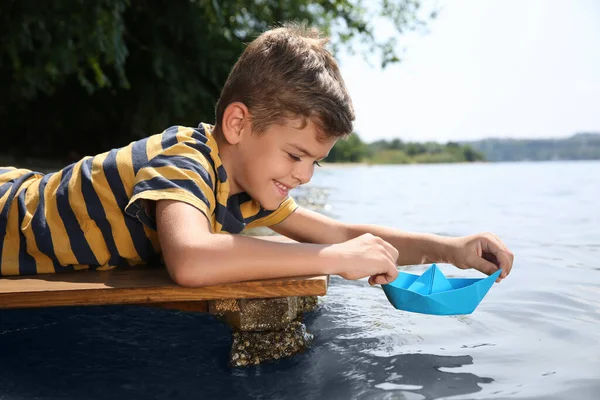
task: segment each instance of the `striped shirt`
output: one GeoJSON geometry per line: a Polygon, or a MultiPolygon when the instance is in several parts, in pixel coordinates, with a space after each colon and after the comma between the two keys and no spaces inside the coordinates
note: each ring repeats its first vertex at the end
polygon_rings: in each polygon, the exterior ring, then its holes
{"type": "Polygon", "coordinates": [[[246,228],[274,225],[282,221],[296,209],[296,203],[289,197],[274,211],[265,210],[245,192],[229,196],[229,184],[210,125],[202,124],[197,128],[174,126],[163,132],[93,157],[87,157],[57,172],[45,174],[11,167],[0,167],[0,276],[38,274],[87,269],[105,270],[120,266],[136,265],[159,260],[160,253],[155,220],[144,205],[144,201],[171,200],[182,201],[195,207],[208,217],[214,233],[239,233],[246,228]]]}

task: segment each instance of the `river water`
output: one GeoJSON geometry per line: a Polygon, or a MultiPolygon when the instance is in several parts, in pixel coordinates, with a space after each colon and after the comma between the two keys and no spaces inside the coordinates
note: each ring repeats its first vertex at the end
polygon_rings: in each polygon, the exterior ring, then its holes
{"type": "MultiPolygon", "coordinates": [[[[600,178],[600,162],[551,162],[435,165],[327,167],[317,170],[312,182],[297,197],[309,196],[324,213],[346,222],[383,224],[401,229],[455,235],[495,231],[516,255],[512,274],[500,284],[495,284],[474,313],[466,316],[428,316],[395,310],[387,301],[380,287],[371,287],[364,281],[347,281],[333,276],[328,295],[320,299],[320,308],[305,318],[308,330],[316,335],[313,348],[293,358],[246,369],[229,369],[226,362],[230,344],[229,329],[209,315],[136,307],[107,307],[0,311],[0,399],[207,399],[211,398],[386,399],[510,399],[600,399],[600,178]]],[[[476,271],[462,271],[448,265],[440,266],[450,276],[479,276],[476,271]]],[[[421,273],[427,266],[406,267],[409,272],[421,273]]]]}

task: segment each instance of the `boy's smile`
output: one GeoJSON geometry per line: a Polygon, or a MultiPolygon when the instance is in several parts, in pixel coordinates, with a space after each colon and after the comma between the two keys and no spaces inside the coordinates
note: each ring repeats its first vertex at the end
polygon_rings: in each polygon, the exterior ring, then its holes
{"type": "Polygon", "coordinates": [[[276,187],[280,193],[284,198],[287,197],[287,196],[289,192],[292,188],[284,185],[276,180],[273,180],[274,183],[276,187]]]}
{"type": "Polygon", "coordinates": [[[252,133],[249,118],[243,125],[236,144],[225,146],[221,155],[230,180],[230,195],[245,191],[264,208],[270,210],[275,210],[288,195],[290,190],[302,184],[309,182],[313,174],[315,165],[327,155],[335,143],[337,138],[323,138],[319,135],[315,124],[308,119],[305,124],[302,119],[292,119],[280,124],[272,124],[261,134],[252,133]]]}

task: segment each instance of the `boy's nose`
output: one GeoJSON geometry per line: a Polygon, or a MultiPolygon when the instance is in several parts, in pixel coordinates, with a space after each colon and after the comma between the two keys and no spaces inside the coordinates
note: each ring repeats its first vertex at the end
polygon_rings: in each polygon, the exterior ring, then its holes
{"type": "Polygon", "coordinates": [[[312,177],[314,171],[314,167],[315,166],[312,165],[308,166],[300,166],[296,168],[292,174],[292,177],[298,181],[300,186],[301,185],[309,182],[312,177]]]}

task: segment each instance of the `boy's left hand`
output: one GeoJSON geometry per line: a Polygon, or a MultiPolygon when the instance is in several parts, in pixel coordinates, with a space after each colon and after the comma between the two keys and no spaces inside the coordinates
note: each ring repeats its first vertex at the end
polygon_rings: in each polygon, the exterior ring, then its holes
{"type": "Polygon", "coordinates": [[[463,269],[474,268],[488,275],[494,274],[499,268],[503,270],[496,281],[499,282],[509,274],[513,266],[514,255],[496,235],[491,233],[484,233],[463,237],[448,238],[449,251],[448,258],[449,262],[459,268],[463,269]]]}

